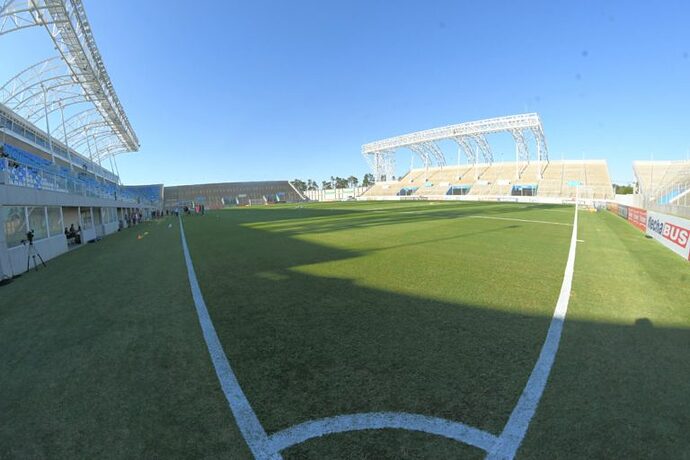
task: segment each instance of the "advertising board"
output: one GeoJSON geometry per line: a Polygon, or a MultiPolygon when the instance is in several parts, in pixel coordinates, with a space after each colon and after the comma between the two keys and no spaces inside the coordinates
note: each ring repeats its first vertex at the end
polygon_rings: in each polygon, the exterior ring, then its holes
{"type": "Polygon", "coordinates": [[[658,241],[687,260],[690,259],[690,220],[685,219],[678,217],[652,211],[647,211],[647,217],[646,234],[650,236],[658,241]]]}
{"type": "Polygon", "coordinates": [[[618,204],[618,215],[624,219],[628,220],[628,206],[620,204],[618,204]]]}
{"type": "Polygon", "coordinates": [[[647,211],[643,209],[632,207],[628,207],[628,221],[643,232],[647,231],[646,230],[647,216],[647,211]]]}

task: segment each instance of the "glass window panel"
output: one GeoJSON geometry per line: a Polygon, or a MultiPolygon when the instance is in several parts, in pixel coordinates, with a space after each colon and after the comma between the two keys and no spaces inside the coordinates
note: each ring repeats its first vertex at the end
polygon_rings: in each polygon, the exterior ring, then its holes
{"type": "Polygon", "coordinates": [[[26,239],[27,226],[26,228],[25,207],[8,207],[6,206],[1,208],[4,215],[4,228],[7,246],[9,248],[20,245],[22,240],[26,239]]]}
{"type": "Polygon", "coordinates": [[[29,223],[29,229],[34,231],[34,240],[38,240],[46,238],[48,235],[47,225],[45,211],[45,207],[28,207],[29,223]]]}
{"type": "Polygon", "coordinates": [[[54,236],[59,235],[64,233],[64,230],[62,222],[61,213],[60,207],[48,207],[48,223],[50,236],[54,236]]]}
{"type": "Polygon", "coordinates": [[[90,208],[81,208],[81,219],[82,223],[81,224],[83,229],[89,229],[93,227],[90,208]]]}

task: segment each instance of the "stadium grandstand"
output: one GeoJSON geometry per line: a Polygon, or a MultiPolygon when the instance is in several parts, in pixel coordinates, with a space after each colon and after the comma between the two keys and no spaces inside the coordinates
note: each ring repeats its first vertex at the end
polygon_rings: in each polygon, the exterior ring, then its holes
{"type": "Polygon", "coordinates": [[[378,182],[361,195],[363,199],[398,197],[419,197],[443,199],[471,199],[475,198],[534,197],[547,199],[572,200],[576,195],[576,188],[570,185],[573,181],[580,184],[580,195],[583,199],[602,200],[613,198],[612,186],[605,160],[580,161],[576,160],[550,161],[542,169],[542,178],[536,177],[537,164],[523,165],[521,171],[517,169],[519,165],[514,162],[439,167],[414,169],[405,174],[400,180],[378,182]]]}
{"type": "Polygon", "coordinates": [[[530,113],[470,122],[422,131],[366,144],[362,148],[363,154],[371,166],[377,182],[362,195],[361,199],[408,199],[413,198],[456,199],[509,199],[518,200],[528,196],[530,201],[572,201],[577,195],[584,200],[611,200],[614,196],[606,160],[572,160],[550,161],[541,120],[537,114],[530,113]],[[496,162],[487,135],[509,132],[515,143],[515,162],[496,162]],[[395,169],[395,152],[401,148],[407,148],[420,157],[425,167],[411,170],[397,180],[392,180],[395,169]],[[468,161],[464,164],[448,165],[438,142],[452,139],[458,146],[458,161],[462,152],[468,161]],[[529,137],[532,137],[536,152],[531,155],[529,137]]]}
{"type": "MultiPolygon", "coordinates": [[[[44,29],[56,55],[22,69],[16,69],[14,76],[0,86],[0,225],[5,229],[0,234],[0,275],[4,278],[14,276],[33,267],[28,255],[35,251],[47,260],[78,246],[97,239],[149,217],[162,207],[162,185],[123,187],[117,171],[116,154],[138,151],[139,141],[116,94],[96,45],[86,13],[80,0],[61,1],[44,0],[32,2],[6,1],[0,4],[0,37],[30,28],[44,29]]],[[[12,63],[5,59],[2,66],[8,66],[12,63]]]]}
{"type": "Polygon", "coordinates": [[[641,202],[637,204],[646,208],[683,216],[690,217],[690,161],[684,160],[682,161],[633,161],[633,169],[636,177],[637,191],[641,202]]]}
{"type": "MultiPolygon", "coordinates": [[[[495,8],[454,1],[430,8],[396,4],[394,21],[377,20],[392,9],[385,2],[310,3],[216,2],[191,10],[181,4],[71,0],[0,0],[0,395],[0,459],[459,459],[631,458],[690,459],[690,161],[635,161],[635,188],[625,152],[651,145],[672,150],[684,145],[681,91],[643,92],[649,72],[636,73],[637,59],[655,71],[685,48],[667,44],[684,26],[681,13],[666,27],[663,15],[635,14],[610,8],[545,8],[540,4],[495,8]],[[445,117],[461,105],[471,111],[479,101],[537,106],[562,124],[560,145],[596,145],[613,153],[607,159],[554,159],[539,113],[525,113],[437,127],[362,144],[355,137],[397,112],[390,124],[445,117]],[[107,72],[82,2],[87,1],[93,22],[112,28],[101,48],[116,57],[129,111],[145,118],[148,155],[120,163],[122,170],[190,185],[124,184],[116,161],[141,146],[107,72]],[[509,40],[495,40],[462,61],[446,56],[484,30],[506,30],[506,24],[529,24],[509,40]],[[504,90],[512,59],[526,62],[534,83],[504,90]],[[393,86],[388,72],[362,73],[362,69],[426,69],[432,64],[435,72],[409,72],[393,86]],[[299,176],[303,179],[206,183],[209,172],[220,181],[299,176]],[[657,121],[656,127],[628,137],[637,120],[657,121]],[[602,53],[597,40],[615,38],[616,53],[602,53]],[[629,104],[630,87],[639,101],[673,101],[672,105],[629,104]],[[470,58],[483,64],[479,72],[462,72],[470,58]],[[542,55],[562,59],[558,66],[542,65],[542,55]],[[575,17],[596,33],[582,42],[582,24],[575,17]],[[608,165],[627,185],[613,185],[608,165]],[[578,70],[577,82],[559,83],[578,70]],[[351,159],[332,157],[347,148],[351,159]],[[7,35],[23,37],[4,47],[7,35]],[[395,165],[402,152],[411,162],[395,165]],[[472,21],[438,22],[465,16],[472,21]]],[[[684,72],[657,72],[651,89],[666,88],[669,74],[683,84],[684,72]]]]}
{"type": "Polygon", "coordinates": [[[227,207],[261,205],[301,201],[305,199],[303,195],[293,187],[289,181],[278,181],[233,182],[175,186],[164,187],[164,205],[167,210],[197,204],[202,204],[208,209],[219,209],[227,207]]]}

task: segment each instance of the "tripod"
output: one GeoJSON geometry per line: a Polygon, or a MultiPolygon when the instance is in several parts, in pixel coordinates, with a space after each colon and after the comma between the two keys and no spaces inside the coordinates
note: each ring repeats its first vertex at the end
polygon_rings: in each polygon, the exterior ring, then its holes
{"type": "Polygon", "coordinates": [[[37,272],[39,268],[37,263],[36,258],[37,256],[45,269],[47,266],[40,254],[33,245],[33,241],[29,241],[28,245],[27,254],[27,271],[31,270],[30,269],[30,263],[32,259],[33,261],[34,267],[37,272]]]}

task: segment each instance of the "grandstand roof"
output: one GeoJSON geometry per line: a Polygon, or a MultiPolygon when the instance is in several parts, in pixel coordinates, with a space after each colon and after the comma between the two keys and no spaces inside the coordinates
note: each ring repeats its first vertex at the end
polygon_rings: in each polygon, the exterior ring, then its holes
{"type": "Polygon", "coordinates": [[[61,117],[59,127],[51,134],[72,150],[99,161],[119,153],[139,150],[139,141],[118,98],[97,47],[81,0],[1,0],[0,5],[0,36],[32,27],[43,27],[53,42],[57,55],[37,63],[19,72],[0,88],[0,103],[22,119],[34,125],[41,120],[45,120],[49,137],[51,133],[48,118],[52,115],[61,117]],[[70,107],[71,116],[65,120],[63,111],[70,107]]]}
{"type": "Polygon", "coordinates": [[[653,198],[658,198],[666,193],[673,188],[680,190],[687,190],[690,186],[690,161],[686,160],[678,161],[633,161],[633,168],[638,184],[639,192],[653,198]]]}
{"type": "Polygon", "coordinates": [[[537,161],[548,160],[548,150],[540,118],[537,113],[526,113],[468,122],[420,131],[369,143],[362,145],[362,152],[374,171],[377,180],[393,175],[394,153],[398,148],[406,147],[418,154],[426,166],[434,163],[441,167],[447,165],[444,155],[436,142],[444,140],[454,140],[464,152],[470,162],[475,163],[480,152],[486,163],[493,163],[493,152],[485,135],[504,132],[511,133],[516,144],[516,161],[530,162],[530,152],[525,133],[531,132],[535,140],[537,161]]]}

